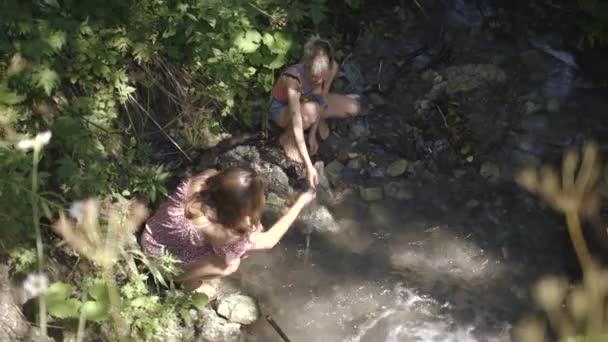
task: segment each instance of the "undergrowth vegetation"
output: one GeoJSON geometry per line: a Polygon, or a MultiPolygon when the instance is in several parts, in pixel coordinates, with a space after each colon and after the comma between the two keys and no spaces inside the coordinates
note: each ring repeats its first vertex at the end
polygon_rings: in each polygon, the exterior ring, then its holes
{"type": "Polygon", "coordinates": [[[226,117],[250,130],[263,122],[268,93],[279,70],[299,56],[301,43],[312,33],[329,32],[335,22],[330,15],[332,7],[357,10],[362,1],[250,0],[205,1],[191,0],[41,0],[27,1],[7,0],[0,3],[0,114],[0,227],[0,248],[15,275],[27,276],[24,287],[37,306],[35,320],[43,335],[47,334],[47,318],[66,331],[73,331],[81,341],[88,331],[101,331],[109,338],[124,340],[130,335],[139,340],[179,339],[179,325],[189,321],[190,309],[206,305],[205,298],[176,290],[170,280],[176,269],[170,256],[152,260],[141,253],[134,235],[145,219],[144,206],[153,207],[167,194],[168,171],[150,162],[153,141],[169,142],[187,157],[192,151],[211,146],[226,117]],[[56,266],[67,261],[71,272],[55,272],[56,266]]]}

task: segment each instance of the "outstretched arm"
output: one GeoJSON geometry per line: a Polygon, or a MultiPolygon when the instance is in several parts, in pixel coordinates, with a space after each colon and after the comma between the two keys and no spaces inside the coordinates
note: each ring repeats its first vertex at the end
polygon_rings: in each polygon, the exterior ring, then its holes
{"type": "Polygon", "coordinates": [[[280,218],[270,229],[264,232],[258,233],[252,236],[252,241],[254,245],[251,249],[256,250],[271,249],[276,245],[285,234],[296,219],[301,210],[315,197],[315,193],[312,191],[308,191],[299,196],[299,197],[294,205],[289,209],[287,213],[280,218]]]}

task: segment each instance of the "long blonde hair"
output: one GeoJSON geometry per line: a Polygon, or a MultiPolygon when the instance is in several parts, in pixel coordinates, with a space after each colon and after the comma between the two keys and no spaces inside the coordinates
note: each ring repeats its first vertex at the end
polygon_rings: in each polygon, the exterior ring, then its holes
{"type": "Polygon", "coordinates": [[[250,168],[232,167],[224,170],[208,178],[201,175],[194,177],[191,182],[190,190],[186,198],[185,217],[194,222],[202,217],[212,222],[220,224],[224,227],[235,231],[240,234],[251,232],[256,229],[261,219],[265,204],[263,180],[250,168]],[[250,221],[245,221],[248,216],[250,221]]]}
{"type": "Polygon", "coordinates": [[[333,59],[334,54],[332,45],[329,41],[322,39],[317,35],[312,35],[305,44],[303,50],[303,56],[301,62],[304,67],[313,75],[317,75],[330,69],[333,59]]]}

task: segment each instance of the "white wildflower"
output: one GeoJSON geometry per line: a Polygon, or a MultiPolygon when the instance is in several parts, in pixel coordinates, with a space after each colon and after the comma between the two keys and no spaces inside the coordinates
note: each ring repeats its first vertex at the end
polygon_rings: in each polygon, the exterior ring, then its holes
{"type": "Polygon", "coordinates": [[[33,149],[34,145],[34,140],[32,139],[25,139],[27,140],[22,140],[17,143],[15,147],[19,150],[26,151],[33,149]]]}
{"type": "Polygon", "coordinates": [[[86,202],[84,201],[76,201],[71,204],[71,205],[69,209],[69,215],[75,219],[76,219],[77,223],[81,223],[83,215],[84,211],[84,206],[85,208],[86,202]]]}
{"type": "Polygon", "coordinates": [[[35,139],[36,144],[39,148],[47,145],[50,141],[52,135],[51,131],[45,131],[47,132],[38,133],[35,139]]]}
{"type": "Polygon", "coordinates": [[[36,135],[36,137],[32,139],[27,139],[19,141],[15,146],[18,150],[26,151],[34,149],[38,151],[40,150],[49,143],[52,135],[51,131],[46,131],[36,135]]]}
{"type": "Polygon", "coordinates": [[[30,273],[27,277],[23,284],[23,288],[29,298],[35,298],[39,296],[43,295],[47,292],[48,288],[49,281],[47,276],[43,273],[30,273]]]}

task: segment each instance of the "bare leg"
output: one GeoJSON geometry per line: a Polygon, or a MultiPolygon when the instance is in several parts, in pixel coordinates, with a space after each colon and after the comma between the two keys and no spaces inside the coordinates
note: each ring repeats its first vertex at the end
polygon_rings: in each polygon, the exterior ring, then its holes
{"type": "Polygon", "coordinates": [[[328,104],[328,108],[321,113],[321,119],[319,125],[319,132],[321,139],[325,140],[329,135],[330,131],[326,121],[329,118],[343,118],[354,117],[360,113],[360,105],[357,96],[329,93],[326,97],[326,100],[328,104]]]}
{"type": "MultiPolygon", "coordinates": [[[[287,157],[292,160],[299,163],[303,162],[302,156],[300,155],[292,129],[289,108],[286,106],[280,113],[279,121],[280,125],[283,129],[283,133],[281,135],[279,141],[284,150],[287,157]]],[[[313,102],[306,102],[301,104],[300,109],[302,114],[303,128],[305,130],[312,126],[319,118],[321,110],[318,104],[313,102]]]]}

